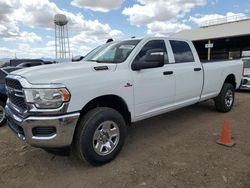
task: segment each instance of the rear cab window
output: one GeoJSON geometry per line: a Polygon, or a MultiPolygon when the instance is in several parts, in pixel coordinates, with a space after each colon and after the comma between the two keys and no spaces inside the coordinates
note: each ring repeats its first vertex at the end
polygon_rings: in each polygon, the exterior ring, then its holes
{"type": "Polygon", "coordinates": [[[193,53],[188,43],[184,41],[172,40],[170,40],[170,44],[172,49],[175,61],[175,63],[182,63],[195,62],[193,53]]]}

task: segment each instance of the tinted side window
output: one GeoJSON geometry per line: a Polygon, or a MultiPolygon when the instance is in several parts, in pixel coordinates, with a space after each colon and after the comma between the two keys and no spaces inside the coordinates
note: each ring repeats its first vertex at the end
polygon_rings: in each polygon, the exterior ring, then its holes
{"type": "Polygon", "coordinates": [[[168,63],[169,63],[167,52],[164,40],[153,40],[148,42],[143,46],[143,47],[137,56],[136,55],[135,61],[143,60],[146,56],[147,51],[153,49],[161,49],[164,53],[165,64],[168,63]]]}
{"type": "Polygon", "coordinates": [[[174,54],[175,62],[177,63],[194,62],[194,57],[190,47],[188,43],[183,41],[180,41],[170,40],[170,43],[174,54]]]}

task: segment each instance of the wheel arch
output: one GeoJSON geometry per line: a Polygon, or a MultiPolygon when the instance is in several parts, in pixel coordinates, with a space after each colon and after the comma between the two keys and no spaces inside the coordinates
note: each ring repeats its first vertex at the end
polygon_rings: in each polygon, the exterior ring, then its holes
{"type": "Polygon", "coordinates": [[[127,125],[130,125],[131,121],[131,114],[129,110],[128,106],[124,99],[119,96],[110,94],[111,95],[105,95],[99,96],[94,98],[90,101],[80,110],[81,116],[85,115],[87,112],[97,107],[109,107],[114,109],[118,111],[123,117],[127,125]]]}
{"type": "Polygon", "coordinates": [[[226,78],[224,82],[225,83],[229,83],[233,85],[233,86],[235,90],[237,86],[236,79],[236,78],[234,74],[229,74],[226,78]]]}

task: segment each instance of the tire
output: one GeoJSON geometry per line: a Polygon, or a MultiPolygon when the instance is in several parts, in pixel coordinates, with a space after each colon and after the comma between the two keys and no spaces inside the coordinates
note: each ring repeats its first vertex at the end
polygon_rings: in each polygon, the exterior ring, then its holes
{"type": "Polygon", "coordinates": [[[90,111],[80,119],[77,126],[74,141],[74,146],[77,155],[81,160],[85,160],[91,164],[97,166],[105,164],[113,160],[119,153],[124,145],[127,133],[127,127],[123,117],[120,113],[115,110],[111,108],[103,107],[99,107],[90,111]]]}
{"type": "Polygon", "coordinates": [[[5,113],[6,115],[5,110],[5,104],[6,106],[5,102],[1,101],[0,102],[0,127],[4,125],[6,122],[6,118],[5,113]]]}
{"type": "Polygon", "coordinates": [[[215,99],[215,106],[217,111],[227,113],[225,112],[229,112],[232,108],[234,103],[235,97],[235,90],[232,84],[228,83],[224,83],[220,93],[215,99]]]}

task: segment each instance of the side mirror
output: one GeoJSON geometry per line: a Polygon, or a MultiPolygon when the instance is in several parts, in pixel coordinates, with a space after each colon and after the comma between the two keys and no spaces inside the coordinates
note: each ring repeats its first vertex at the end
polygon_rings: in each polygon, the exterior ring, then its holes
{"type": "Polygon", "coordinates": [[[75,56],[72,58],[72,62],[75,62],[80,61],[85,57],[83,56],[78,55],[80,56],[75,56]]]}
{"type": "Polygon", "coordinates": [[[146,52],[146,55],[144,60],[141,60],[133,62],[132,66],[132,70],[138,70],[152,68],[163,67],[165,62],[164,61],[164,51],[161,49],[151,49],[146,52]]]}

